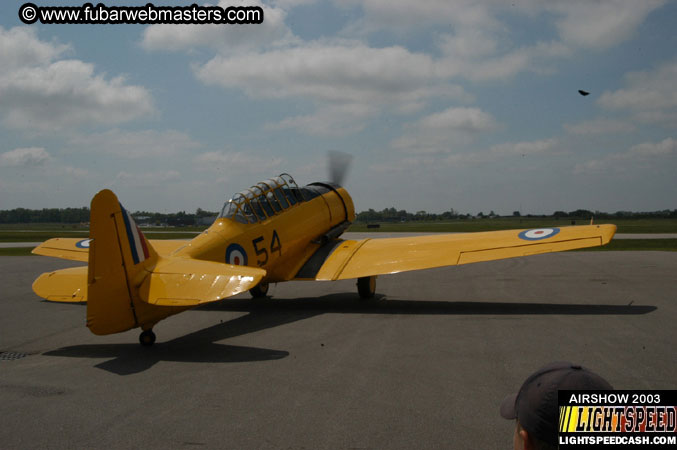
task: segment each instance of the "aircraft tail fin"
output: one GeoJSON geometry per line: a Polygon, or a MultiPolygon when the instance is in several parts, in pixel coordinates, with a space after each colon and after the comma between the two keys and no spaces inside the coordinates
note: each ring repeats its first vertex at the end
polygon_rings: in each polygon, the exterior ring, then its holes
{"type": "Polygon", "coordinates": [[[102,190],[92,199],[90,217],[90,243],[87,280],[88,286],[87,325],[94,334],[108,334],[127,330],[141,325],[138,316],[137,305],[138,287],[149,274],[158,260],[158,255],[135,223],[131,215],[120,203],[114,193],[109,190],[102,190]]]}
{"type": "MultiPolygon", "coordinates": [[[[94,197],[91,204],[89,255],[87,274],[87,325],[94,334],[111,334],[137,327],[149,330],[161,319],[194,306],[228,297],[254,287],[266,274],[266,270],[250,267],[234,266],[216,262],[167,257],[161,258],[135,223],[131,215],[119,202],[114,193],[109,190],[103,190],[94,197]]],[[[60,289],[67,293],[71,291],[60,289]]]]}
{"type": "Polygon", "coordinates": [[[91,332],[98,335],[117,333],[138,327],[148,331],[159,321],[171,315],[204,303],[216,301],[245,291],[257,285],[267,273],[261,268],[237,266],[211,261],[205,261],[169,256],[161,257],[136,225],[131,215],[120,203],[112,190],[102,190],[92,199],[90,213],[90,239],[64,245],[49,244],[59,252],[64,248],[86,242],[89,249],[87,256],[88,266],[61,270],[43,274],[33,284],[34,292],[50,301],[71,302],[87,302],[87,325],[91,332]]]}

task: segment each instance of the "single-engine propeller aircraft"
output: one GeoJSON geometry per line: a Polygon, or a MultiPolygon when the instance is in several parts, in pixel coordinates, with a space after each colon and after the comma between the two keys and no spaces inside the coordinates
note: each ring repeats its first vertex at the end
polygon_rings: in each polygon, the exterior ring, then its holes
{"type": "Polygon", "coordinates": [[[110,190],[101,190],[91,201],[90,234],[88,239],[56,238],[46,241],[32,251],[36,254],[86,262],[87,266],[69,268],[41,274],[32,285],[35,293],[51,302],[87,302],[87,325],[93,334],[102,335],[121,332],[138,327],[142,329],[139,340],[145,346],[155,342],[154,325],[163,319],[201,304],[217,301],[248,290],[253,297],[267,296],[269,284],[292,280],[333,280],[356,279],[360,298],[374,297],[377,275],[455,265],[604,245],[610,241],[616,230],[616,225],[594,225],[376,239],[346,240],[339,238],[355,218],[354,204],[347,191],[336,182],[315,182],[300,188],[291,176],[283,174],[238,193],[226,202],[214,224],[190,241],[146,239],[131,215],[110,190]]]}

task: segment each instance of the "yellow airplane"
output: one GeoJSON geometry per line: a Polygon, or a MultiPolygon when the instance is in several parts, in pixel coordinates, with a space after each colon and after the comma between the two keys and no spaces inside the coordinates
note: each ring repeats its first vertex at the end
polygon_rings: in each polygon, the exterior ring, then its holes
{"type": "Polygon", "coordinates": [[[201,304],[217,301],[248,290],[253,297],[267,296],[269,284],[292,280],[334,280],[357,279],[357,289],[361,298],[374,297],[377,275],[463,264],[604,245],[610,241],[616,230],[616,225],[595,225],[377,239],[345,240],[339,238],[355,217],[354,205],[347,191],[336,183],[316,182],[299,188],[291,175],[282,174],[236,194],[226,203],[213,225],[190,241],[146,239],[129,212],[123,208],[115,194],[109,190],[102,190],[91,200],[90,239],[56,238],[46,241],[32,251],[36,254],[86,262],[87,266],[69,268],[41,274],[33,284],[34,293],[50,301],[63,302],[87,302],[87,325],[93,334],[102,335],[121,332],[138,327],[142,329],[139,340],[142,345],[152,345],[156,339],[152,329],[160,320],[201,304]]]}

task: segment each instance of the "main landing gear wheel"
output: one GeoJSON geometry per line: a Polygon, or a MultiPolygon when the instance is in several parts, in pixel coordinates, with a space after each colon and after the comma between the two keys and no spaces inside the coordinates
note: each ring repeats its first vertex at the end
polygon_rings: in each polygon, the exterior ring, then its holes
{"type": "Polygon", "coordinates": [[[149,329],[142,332],[139,337],[140,344],[144,346],[152,346],[156,340],[156,336],[154,332],[153,331],[149,329]]]}
{"type": "Polygon", "coordinates": [[[249,290],[250,295],[254,298],[262,298],[267,296],[268,291],[269,287],[269,283],[267,282],[261,282],[253,288],[249,290]]]}
{"type": "Polygon", "coordinates": [[[357,283],[358,292],[361,299],[365,300],[373,298],[375,294],[376,280],[376,276],[370,276],[368,277],[364,277],[358,278],[357,283]]]}

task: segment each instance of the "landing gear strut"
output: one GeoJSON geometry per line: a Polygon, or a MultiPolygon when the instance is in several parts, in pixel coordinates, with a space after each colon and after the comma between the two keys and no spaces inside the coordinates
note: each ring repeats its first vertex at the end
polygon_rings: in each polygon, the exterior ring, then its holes
{"type": "Polygon", "coordinates": [[[267,296],[268,291],[269,287],[269,283],[267,282],[261,282],[253,288],[249,290],[250,295],[254,298],[262,298],[267,296]]]}
{"type": "Polygon", "coordinates": [[[149,329],[142,332],[139,337],[139,341],[142,346],[152,346],[156,340],[156,336],[152,329],[149,329]]]}
{"type": "Polygon", "coordinates": [[[373,298],[375,294],[376,280],[376,276],[371,276],[367,277],[358,278],[357,283],[358,292],[361,299],[365,300],[373,298]]]}

